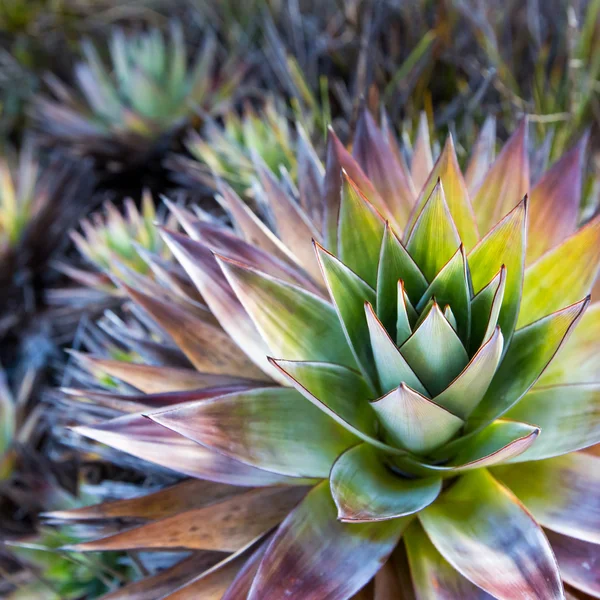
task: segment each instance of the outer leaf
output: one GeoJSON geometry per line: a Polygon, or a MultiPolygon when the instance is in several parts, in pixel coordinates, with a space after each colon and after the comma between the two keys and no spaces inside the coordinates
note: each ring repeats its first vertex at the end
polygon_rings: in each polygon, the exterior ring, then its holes
{"type": "Polygon", "coordinates": [[[465,182],[457,159],[452,137],[450,134],[447,139],[443,150],[428,177],[413,211],[410,222],[411,226],[428,198],[432,192],[438,180],[442,182],[449,211],[455,224],[460,237],[467,250],[471,249],[479,239],[475,217],[465,182]]]}
{"type": "Polygon", "coordinates": [[[396,297],[398,280],[401,280],[410,299],[416,304],[427,288],[427,282],[421,271],[388,224],[386,223],[379,261],[377,280],[377,314],[388,331],[392,331],[396,324],[397,301],[396,297]]]}
{"type": "Polygon", "coordinates": [[[323,166],[310,142],[309,138],[303,127],[298,123],[296,124],[297,136],[297,158],[298,164],[297,169],[298,173],[297,177],[300,203],[311,220],[318,228],[321,232],[324,216],[323,211],[324,207],[322,201],[323,192],[324,172],[323,166]]]}
{"type": "Polygon", "coordinates": [[[583,453],[577,452],[543,461],[530,462],[516,465],[504,465],[494,468],[493,475],[513,491],[532,513],[537,521],[546,528],[568,536],[596,544],[600,543],[600,458],[583,453]]]}
{"type": "Polygon", "coordinates": [[[354,156],[381,196],[387,203],[398,224],[402,227],[407,221],[414,203],[415,196],[412,182],[408,179],[391,147],[377,126],[368,109],[364,108],[361,112],[357,122],[352,151],[354,156]]]}
{"type": "Polygon", "coordinates": [[[345,449],[357,442],[357,438],[312,404],[304,400],[296,390],[288,388],[263,388],[228,395],[205,401],[189,403],[181,407],[148,415],[152,420],[190,439],[239,461],[269,471],[294,476],[327,477],[334,461],[345,449]]]}
{"type": "Polygon", "coordinates": [[[527,124],[524,119],[505,145],[475,193],[473,199],[473,206],[475,211],[480,232],[488,231],[499,218],[510,210],[527,193],[529,186],[529,165],[527,153],[527,124]]]}
{"type": "MultiPolygon", "coordinates": [[[[328,289],[334,304],[348,342],[345,346],[349,345],[363,374],[374,390],[375,374],[374,360],[369,343],[369,333],[364,313],[364,302],[374,303],[376,298],[374,290],[365,282],[335,257],[317,244],[316,248],[317,254],[328,289]]],[[[330,362],[337,362],[351,367],[355,365],[329,358],[330,362]]],[[[280,352],[280,356],[292,358],[280,352]]],[[[318,343],[323,344],[322,338],[318,343]]]]}
{"type": "Polygon", "coordinates": [[[497,325],[500,311],[503,301],[506,282],[506,269],[503,265],[498,273],[471,301],[471,324],[470,349],[479,348],[481,344],[491,336],[497,325]]]}
{"type": "Polygon", "coordinates": [[[219,600],[238,600],[242,598],[247,598],[254,578],[257,572],[265,552],[270,541],[270,536],[264,541],[262,541],[260,546],[245,563],[238,573],[233,581],[219,600]]]}
{"type": "Polygon", "coordinates": [[[442,184],[438,181],[417,217],[408,237],[406,248],[428,281],[432,281],[435,276],[450,259],[460,245],[460,239],[447,205],[442,184]]]}
{"type": "Polygon", "coordinates": [[[417,132],[417,136],[412,157],[411,166],[411,175],[416,189],[419,193],[425,184],[429,174],[433,167],[433,159],[429,131],[429,126],[427,116],[425,112],[421,112],[417,132]]]}
{"type": "Polygon", "coordinates": [[[561,346],[569,332],[573,329],[589,303],[589,297],[575,304],[548,316],[516,332],[502,362],[483,399],[471,417],[469,423],[476,427],[489,422],[500,416],[517,403],[536,381],[561,346]]]}
{"type": "Polygon", "coordinates": [[[556,555],[563,580],[572,586],[596,598],[600,597],[600,545],[577,540],[552,532],[547,532],[548,538],[556,555]]]}
{"type": "Polygon", "coordinates": [[[467,261],[462,244],[448,262],[436,276],[416,306],[417,311],[422,311],[430,299],[434,298],[440,306],[449,306],[457,321],[459,337],[466,343],[469,337],[471,318],[471,293],[467,261]]]}
{"type": "Polygon", "coordinates": [[[393,444],[416,454],[427,454],[449,441],[460,429],[463,425],[464,421],[420,394],[414,391],[402,383],[399,387],[382,397],[371,403],[385,432],[385,436],[393,444]]]}
{"type": "Polygon", "coordinates": [[[465,174],[465,179],[468,189],[471,194],[480,186],[483,180],[494,160],[496,139],[496,121],[495,117],[490,115],[486,119],[480,131],[476,142],[473,148],[470,161],[465,174]]]}
{"type": "Polygon", "coordinates": [[[387,452],[404,455],[404,452],[381,442],[377,436],[377,418],[368,401],[372,396],[370,391],[364,380],[358,373],[337,365],[323,363],[297,362],[272,359],[274,364],[288,379],[291,384],[310,401],[359,438],[387,452]]]}
{"type": "Polygon", "coordinates": [[[447,388],[433,399],[437,404],[444,407],[462,419],[466,419],[479,403],[484,396],[493,378],[502,355],[503,345],[503,338],[498,326],[493,334],[472,358],[465,368],[447,388]]]}
{"type": "Polygon", "coordinates": [[[159,425],[140,415],[127,415],[94,427],[79,427],[74,430],[85,436],[137,457],[190,476],[233,485],[252,486],[267,486],[285,482],[301,484],[307,482],[300,479],[290,478],[251,467],[199,445],[159,425]]]}
{"type": "Polygon", "coordinates": [[[400,351],[402,355],[431,394],[438,395],[461,372],[468,362],[468,357],[460,340],[440,310],[435,302],[426,317],[414,332],[412,336],[401,346],[400,351]]]}
{"type": "Polygon", "coordinates": [[[129,549],[170,548],[200,549],[233,552],[242,548],[279,523],[307,493],[304,487],[276,487],[248,491],[235,497],[200,509],[189,511],[123,531],[99,540],[80,543],[68,548],[78,551],[100,551],[129,549]]]}
{"type": "Polygon", "coordinates": [[[366,303],[365,309],[370,338],[370,344],[372,348],[377,372],[381,388],[384,395],[404,382],[423,395],[427,395],[427,392],[418,378],[412,370],[375,314],[371,305],[366,303]]]}
{"type": "Polygon", "coordinates": [[[315,295],[302,289],[235,262],[219,257],[218,261],[234,290],[273,354],[295,360],[326,360],[352,367],[356,364],[351,354],[333,307],[327,302],[315,295]]]}
{"type": "Polygon", "coordinates": [[[506,281],[501,311],[498,320],[507,344],[511,337],[517,320],[521,298],[524,267],[527,213],[527,203],[524,199],[490,231],[468,255],[468,261],[471,274],[474,293],[479,293],[496,276],[503,266],[506,268],[506,281]]]}
{"type": "Polygon", "coordinates": [[[364,522],[386,520],[409,515],[419,511],[433,502],[441,491],[441,477],[409,479],[396,475],[384,464],[385,458],[368,444],[360,444],[348,450],[338,458],[331,471],[330,480],[331,492],[338,510],[338,519],[345,522],[364,522]]]}
{"type": "Polygon", "coordinates": [[[414,521],[407,529],[403,536],[404,541],[407,551],[416,600],[428,600],[434,598],[438,600],[454,600],[458,598],[462,600],[491,600],[493,597],[474,585],[445,560],[430,540],[420,524],[414,521]]]}
{"type": "Polygon", "coordinates": [[[575,385],[556,386],[534,389],[506,414],[507,418],[522,419],[535,423],[542,429],[542,434],[536,444],[520,460],[538,460],[563,454],[588,447],[600,442],[600,384],[573,384],[575,385]]]}
{"type": "Polygon", "coordinates": [[[381,217],[361,194],[354,183],[343,170],[341,203],[338,230],[338,253],[341,261],[374,288],[377,281],[377,271],[381,246],[384,230],[384,222],[381,217]]]}
{"type": "Polygon", "coordinates": [[[546,254],[526,270],[521,307],[517,326],[522,327],[580,298],[589,293],[600,268],[600,215],[557,247],[546,254]]]}
{"type": "Polygon", "coordinates": [[[530,263],[561,242],[575,231],[577,227],[581,197],[583,162],[588,135],[584,135],[582,139],[549,169],[532,189],[530,195],[530,209],[527,252],[527,262],[530,263]]]}
{"type": "Polygon", "coordinates": [[[345,600],[362,588],[373,576],[396,545],[405,524],[404,519],[362,524],[341,524],[336,517],[336,507],[330,495],[328,482],[322,482],[309,493],[304,500],[285,520],[276,533],[264,556],[247,600],[261,600],[267,598],[297,597],[306,600],[345,600]]]}
{"type": "Polygon", "coordinates": [[[541,598],[554,599],[565,598],[557,564],[550,546],[541,529],[508,490],[495,481],[491,475],[482,469],[466,474],[435,503],[420,513],[419,518],[429,537],[437,549],[452,566],[473,583],[499,599],[513,600],[517,598],[541,598]]]}
{"type": "Polygon", "coordinates": [[[537,386],[544,386],[571,383],[585,383],[600,382],[600,372],[598,368],[598,359],[600,355],[600,303],[594,303],[585,312],[578,325],[538,381],[537,386]]]}

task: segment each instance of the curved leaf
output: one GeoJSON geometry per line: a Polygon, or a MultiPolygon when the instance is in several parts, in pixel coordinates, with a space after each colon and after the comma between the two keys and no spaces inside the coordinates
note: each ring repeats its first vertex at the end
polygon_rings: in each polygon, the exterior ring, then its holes
{"type": "Polygon", "coordinates": [[[492,334],[497,325],[500,311],[503,301],[506,282],[506,269],[503,265],[499,272],[492,279],[489,284],[479,291],[471,301],[471,322],[470,349],[479,348],[492,334]]]}

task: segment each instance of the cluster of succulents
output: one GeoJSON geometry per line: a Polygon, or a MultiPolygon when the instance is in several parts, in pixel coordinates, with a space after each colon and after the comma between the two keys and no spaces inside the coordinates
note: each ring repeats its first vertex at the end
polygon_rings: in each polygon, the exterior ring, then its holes
{"type": "Polygon", "coordinates": [[[449,597],[564,598],[564,581],[574,593],[598,593],[592,565],[598,556],[598,457],[582,451],[600,442],[598,414],[598,306],[588,298],[600,264],[600,219],[582,223],[580,210],[585,137],[531,185],[525,121],[493,160],[485,128],[463,176],[450,137],[432,168],[427,140],[419,137],[409,168],[395,139],[364,110],[359,118],[351,154],[331,130],[324,167],[307,152],[297,156],[299,188],[293,190],[266,167],[257,165],[265,221],[223,183],[219,191],[234,228],[175,209],[185,235],[163,227],[160,233],[202,298],[202,311],[163,282],[162,297],[122,284],[131,301],[170,337],[178,352],[138,363],[87,359],[91,365],[122,381],[126,389],[68,389],[67,395],[109,409],[114,419],[93,418],[75,431],[105,445],[193,478],[150,495],[50,515],[68,521],[139,520],[133,527],[73,546],[78,551],[186,549],[192,554],[169,569],[129,584],[110,598],[148,597],[281,598],[398,598],[407,588],[418,598],[449,597]]]}

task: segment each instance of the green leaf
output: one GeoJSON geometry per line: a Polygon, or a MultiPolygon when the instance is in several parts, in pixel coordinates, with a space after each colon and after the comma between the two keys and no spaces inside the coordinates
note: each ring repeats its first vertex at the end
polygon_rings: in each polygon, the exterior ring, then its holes
{"type": "Polygon", "coordinates": [[[432,401],[402,384],[384,396],[372,402],[371,406],[377,414],[380,422],[385,432],[385,436],[392,444],[416,454],[427,454],[449,441],[463,427],[464,421],[432,401]]]}
{"type": "Polygon", "coordinates": [[[434,398],[435,402],[465,420],[477,406],[485,394],[493,378],[502,355],[503,347],[503,338],[498,326],[493,334],[472,358],[465,368],[447,388],[434,398]]]}
{"type": "Polygon", "coordinates": [[[367,444],[360,444],[348,450],[338,458],[331,471],[330,480],[331,492],[338,510],[338,519],[345,522],[353,523],[388,520],[416,513],[433,502],[441,491],[441,477],[407,479],[395,474],[384,464],[385,458],[372,447],[367,444]]]}
{"type": "Polygon", "coordinates": [[[569,454],[547,460],[528,462],[521,464],[502,465],[493,469],[492,473],[518,497],[541,525],[564,535],[600,545],[600,458],[584,453],[574,452],[569,454]]]}
{"type": "Polygon", "coordinates": [[[420,268],[427,281],[432,281],[437,274],[450,259],[461,243],[459,236],[447,206],[441,182],[438,182],[423,207],[417,218],[408,238],[406,248],[413,259],[420,268]]]}
{"type": "Polygon", "coordinates": [[[452,566],[473,583],[500,600],[513,600],[517,598],[565,598],[557,565],[550,546],[542,530],[508,490],[502,486],[485,470],[477,470],[465,475],[433,504],[420,513],[419,518],[427,534],[437,549],[452,566]]]}
{"type": "Polygon", "coordinates": [[[406,292],[413,302],[417,302],[427,288],[427,281],[418,267],[388,224],[386,223],[381,249],[377,279],[377,314],[388,331],[392,331],[396,323],[397,297],[397,287],[398,281],[402,281],[406,292]]]}
{"type": "Polygon", "coordinates": [[[416,322],[418,316],[407,297],[403,281],[398,281],[397,288],[397,315],[395,331],[396,331],[396,344],[399,346],[403,344],[412,334],[411,324],[416,322]]]}
{"type": "Polygon", "coordinates": [[[366,304],[365,309],[370,338],[370,343],[372,348],[381,390],[385,394],[404,382],[423,395],[427,395],[427,392],[418,378],[412,370],[375,314],[370,304],[366,304]]]}
{"type": "Polygon", "coordinates": [[[507,213],[514,205],[522,199],[529,189],[529,164],[527,152],[527,123],[524,119],[506,143],[495,161],[486,174],[473,196],[473,204],[479,229],[482,234],[490,229],[502,215],[507,213]]]}
{"type": "Polygon", "coordinates": [[[380,253],[385,223],[373,207],[361,194],[354,183],[344,170],[342,180],[342,190],[338,231],[338,254],[341,261],[351,269],[368,284],[374,288],[377,282],[377,273],[380,253]]]}
{"type": "Polygon", "coordinates": [[[478,294],[496,276],[503,266],[506,268],[506,280],[501,310],[498,320],[507,345],[510,340],[516,324],[521,300],[526,238],[527,204],[524,199],[490,231],[468,255],[468,260],[474,293],[478,294]]]}
{"type": "Polygon", "coordinates": [[[459,166],[452,137],[448,135],[445,145],[424,186],[420,193],[419,198],[413,210],[410,224],[412,228],[413,221],[419,213],[432,192],[439,179],[442,183],[449,211],[456,226],[459,236],[467,250],[471,249],[479,239],[475,217],[465,182],[459,166]]]}
{"type": "Polygon", "coordinates": [[[192,440],[246,464],[272,472],[298,477],[327,477],[334,461],[348,447],[358,442],[357,438],[310,402],[306,402],[295,389],[275,387],[254,389],[230,394],[212,399],[188,403],[180,407],[148,415],[150,419],[192,440]]]}
{"type": "Polygon", "coordinates": [[[491,600],[491,596],[473,584],[448,563],[438,551],[428,537],[418,521],[413,521],[403,535],[410,567],[410,573],[416,596],[418,599],[439,598],[470,600],[491,600]]]}
{"type": "Polygon", "coordinates": [[[497,325],[500,311],[503,301],[506,282],[506,269],[503,265],[499,271],[493,278],[488,285],[483,288],[471,301],[471,325],[470,348],[473,350],[480,347],[492,334],[497,325]]]}
{"type": "Polygon", "coordinates": [[[544,318],[516,332],[500,366],[484,397],[469,419],[468,428],[479,427],[502,415],[514,405],[534,384],[559,349],[569,332],[573,329],[589,303],[588,298],[544,318]]]}
{"type": "Polygon", "coordinates": [[[471,295],[467,261],[462,244],[452,257],[436,276],[419,301],[416,307],[417,311],[422,311],[430,299],[434,298],[439,306],[449,306],[457,322],[459,336],[465,344],[469,338],[469,334],[471,318],[471,295]]]}
{"type": "Polygon", "coordinates": [[[235,292],[273,354],[292,360],[321,360],[334,362],[352,367],[356,364],[346,340],[333,306],[319,297],[303,289],[222,257],[217,257],[218,262],[235,292]]]}
{"type": "Polygon", "coordinates": [[[600,371],[598,367],[598,356],[600,356],[600,303],[596,302],[589,307],[580,319],[579,323],[538,381],[537,386],[545,386],[563,384],[600,382],[600,371]]]}
{"type": "Polygon", "coordinates": [[[427,181],[427,179],[433,167],[433,157],[432,155],[428,121],[426,112],[422,111],[420,114],[417,132],[411,163],[411,175],[416,189],[419,193],[427,181]]]}
{"type": "Polygon", "coordinates": [[[600,268],[600,215],[557,247],[547,253],[528,268],[525,273],[522,302],[517,326],[522,327],[568,304],[575,302],[580,298],[589,293],[600,268]]]}
{"type": "Polygon", "coordinates": [[[328,481],[324,481],[313,489],[300,504],[281,524],[265,554],[253,583],[248,600],[262,600],[268,598],[302,598],[306,600],[345,600],[351,597],[372,578],[395,547],[407,523],[405,518],[382,522],[350,524],[338,522],[336,507],[331,497],[328,481]]]}
{"type": "Polygon", "coordinates": [[[600,443],[600,383],[594,384],[577,384],[536,388],[523,397],[513,408],[506,413],[507,418],[523,420],[534,423],[540,427],[542,432],[538,441],[520,460],[539,460],[564,454],[600,443]]]}
{"type": "MultiPolygon", "coordinates": [[[[369,332],[364,313],[365,301],[373,305],[376,299],[375,292],[371,287],[340,261],[316,243],[317,254],[330,295],[332,299],[347,340],[346,348],[351,349],[362,372],[371,387],[375,389],[376,376],[373,356],[369,342],[369,332]]],[[[342,361],[329,359],[332,363],[342,361]]],[[[279,355],[283,357],[292,358],[283,354],[279,355]]],[[[320,339],[319,344],[325,343],[320,339]]]]}
{"type": "Polygon", "coordinates": [[[414,332],[412,336],[401,346],[400,351],[414,372],[432,395],[438,395],[457,376],[468,363],[468,357],[464,348],[456,333],[440,311],[438,305],[434,303],[426,317],[414,332]]]}

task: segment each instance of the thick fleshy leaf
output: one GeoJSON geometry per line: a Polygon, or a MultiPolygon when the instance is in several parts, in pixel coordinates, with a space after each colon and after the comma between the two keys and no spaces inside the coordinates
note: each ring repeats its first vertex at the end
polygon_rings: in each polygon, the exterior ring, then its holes
{"type": "Polygon", "coordinates": [[[522,292],[526,239],[527,203],[524,199],[490,231],[468,255],[468,260],[472,281],[473,290],[476,295],[496,276],[503,266],[506,268],[506,280],[501,310],[498,320],[507,344],[510,339],[517,321],[522,292]]]}
{"type": "Polygon", "coordinates": [[[600,356],[600,303],[593,303],[583,314],[578,325],[547,368],[538,381],[537,386],[545,386],[561,384],[586,383],[600,382],[600,371],[598,367],[600,356]]]}
{"type": "Polygon", "coordinates": [[[376,573],[395,546],[406,524],[404,518],[381,522],[350,524],[342,523],[337,520],[337,510],[330,493],[329,485],[326,480],[314,488],[280,526],[266,552],[254,581],[248,600],[261,600],[267,598],[301,598],[305,600],[345,600],[362,588],[376,573]]]}
{"type": "Polygon", "coordinates": [[[393,150],[376,124],[369,110],[365,108],[361,112],[358,119],[353,144],[352,153],[381,196],[388,205],[398,224],[402,227],[407,221],[414,203],[415,195],[412,183],[407,177],[393,150]]]}
{"type": "Polygon", "coordinates": [[[370,404],[377,414],[389,443],[417,454],[427,454],[449,441],[464,425],[464,421],[432,401],[411,389],[403,383],[397,388],[370,404]]]}
{"type": "Polygon", "coordinates": [[[503,337],[498,326],[493,334],[472,358],[465,368],[447,388],[434,398],[435,402],[465,420],[479,403],[484,396],[493,378],[502,355],[503,347],[503,337]]]}
{"type": "Polygon", "coordinates": [[[491,336],[497,325],[500,311],[503,301],[506,282],[506,269],[503,265],[497,275],[471,300],[471,319],[470,348],[473,350],[480,347],[481,344],[491,336]]]}
{"type": "Polygon", "coordinates": [[[77,551],[99,551],[133,549],[193,549],[235,552],[275,526],[296,506],[306,494],[306,488],[296,486],[265,488],[248,491],[231,498],[203,508],[180,513],[166,518],[126,530],[98,540],[79,543],[69,547],[77,551]]]}
{"type": "Polygon", "coordinates": [[[482,234],[488,231],[498,220],[518,203],[528,191],[529,185],[529,164],[527,152],[527,124],[524,119],[517,129],[505,144],[502,150],[482,181],[473,197],[473,204],[479,229],[482,234]]]}
{"type": "Polygon", "coordinates": [[[228,374],[253,379],[264,380],[264,373],[256,367],[232,340],[227,333],[219,327],[203,321],[173,303],[169,303],[140,293],[129,287],[123,286],[129,296],[151,316],[173,339],[190,360],[199,372],[219,374],[228,374]]]}
{"type": "Polygon", "coordinates": [[[557,564],[549,543],[541,529],[510,492],[500,484],[485,470],[476,470],[465,475],[433,504],[420,513],[419,518],[427,534],[437,549],[450,564],[474,584],[501,600],[513,600],[517,598],[539,598],[556,599],[565,598],[557,564]]]}
{"type": "Polygon", "coordinates": [[[251,541],[247,546],[232,554],[231,554],[211,568],[197,575],[192,581],[181,587],[172,593],[156,600],[189,600],[200,598],[203,600],[221,600],[231,583],[245,566],[247,560],[251,557],[251,552],[254,550],[256,543],[251,541]]]}
{"type": "Polygon", "coordinates": [[[322,200],[324,177],[324,171],[323,166],[309,139],[309,136],[301,125],[297,122],[296,126],[297,134],[297,177],[299,193],[299,201],[305,212],[315,226],[321,231],[324,217],[324,208],[322,200]]]}
{"type": "Polygon", "coordinates": [[[231,187],[219,179],[218,184],[220,195],[216,197],[225,210],[229,213],[236,229],[247,242],[266,252],[292,264],[296,264],[296,260],[291,252],[277,237],[239,197],[231,187]]]}
{"type": "Polygon", "coordinates": [[[499,419],[477,433],[456,440],[438,452],[439,458],[451,459],[443,464],[429,465],[427,470],[435,472],[446,472],[451,473],[481,468],[505,462],[521,454],[534,444],[540,433],[540,428],[528,424],[499,419]]]}
{"type": "Polygon", "coordinates": [[[534,423],[540,427],[542,432],[538,441],[520,460],[538,460],[563,454],[588,447],[600,442],[600,383],[594,384],[577,384],[560,386],[540,387],[529,392],[519,403],[506,413],[507,418],[523,420],[534,423]]]}
{"type": "Polygon", "coordinates": [[[253,582],[265,552],[270,542],[270,535],[265,539],[260,541],[260,545],[245,562],[244,566],[240,570],[223,595],[219,600],[239,600],[247,598],[253,582]]]}
{"type": "Polygon", "coordinates": [[[142,459],[190,476],[233,485],[248,486],[267,486],[281,483],[301,485],[307,481],[270,473],[236,461],[191,441],[157,424],[141,415],[127,415],[93,427],[83,426],[75,428],[75,432],[142,459]]]}
{"type": "Polygon", "coordinates": [[[403,344],[412,334],[412,324],[415,323],[418,317],[408,298],[402,281],[398,281],[397,288],[397,310],[396,325],[395,329],[396,333],[396,344],[399,346],[403,344]]]}
{"type": "Polygon", "coordinates": [[[361,194],[354,183],[348,177],[344,170],[342,180],[342,188],[340,212],[338,230],[338,254],[341,261],[351,269],[372,287],[376,287],[379,258],[385,223],[375,210],[361,194]]]}
{"type": "Polygon", "coordinates": [[[600,598],[600,544],[594,544],[574,539],[548,530],[547,535],[559,565],[562,578],[567,583],[575,588],[584,592],[595,598],[600,598]]]}
{"type": "Polygon", "coordinates": [[[240,383],[244,381],[231,376],[200,373],[190,369],[161,366],[132,363],[80,354],[72,351],[70,353],[89,370],[93,373],[104,373],[116,378],[148,394],[194,390],[210,386],[240,383]]]}
{"type": "Polygon", "coordinates": [[[600,215],[557,247],[547,253],[528,268],[525,273],[522,302],[517,326],[522,327],[580,298],[589,293],[600,268],[600,215]]]}
{"type": "Polygon", "coordinates": [[[277,377],[266,360],[268,353],[268,348],[250,317],[241,304],[224,275],[212,252],[203,245],[175,232],[163,230],[162,235],[169,248],[192,280],[204,298],[212,313],[217,319],[223,328],[253,362],[263,371],[273,377],[277,377]]]}
{"type": "Polygon", "coordinates": [[[574,452],[566,455],[546,460],[513,465],[503,465],[493,469],[494,476],[504,483],[524,504],[542,526],[565,535],[593,543],[600,544],[600,458],[580,452],[574,452]]]}
{"type": "Polygon", "coordinates": [[[427,281],[390,226],[386,223],[384,235],[382,242],[377,278],[377,314],[388,331],[392,331],[396,324],[397,297],[396,297],[398,281],[402,281],[405,290],[411,300],[416,304],[427,288],[427,281]]]}
{"type": "Polygon", "coordinates": [[[496,133],[496,120],[494,116],[490,115],[486,119],[480,131],[476,142],[473,148],[470,160],[465,175],[465,180],[470,194],[472,194],[480,185],[493,162],[495,155],[496,133]]]}
{"type": "Polygon", "coordinates": [[[411,575],[405,548],[402,542],[396,548],[388,560],[377,573],[374,579],[374,593],[373,600],[416,600],[413,583],[411,580],[411,575]]]}
{"type": "MultiPolygon", "coordinates": [[[[375,291],[363,280],[334,256],[317,244],[316,251],[328,289],[343,328],[347,341],[344,345],[346,349],[351,349],[362,372],[369,383],[374,389],[375,379],[375,371],[373,355],[369,342],[369,332],[364,312],[365,301],[374,306],[376,299],[375,291]]],[[[355,365],[330,358],[322,359],[340,363],[351,367],[355,365]]],[[[287,358],[294,358],[280,352],[278,355],[287,358]]],[[[321,335],[318,344],[325,344],[321,335]]],[[[320,359],[316,355],[305,359],[320,359]]]]}
{"type": "Polygon", "coordinates": [[[527,251],[527,262],[531,263],[553,247],[559,244],[576,230],[580,210],[584,154],[588,136],[586,134],[580,141],[557,161],[542,177],[532,189],[530,195],[530,204],[527,251]]]}
{"type": "Polygon", "coordinates": [[[327,477],[334,461],[347,448],[359,440],[327,415],[305,399],[294,389],[277,387],[256,389],[199,402],[189,403],[182,407],[148,415],[152,420],[190,439],[241,462],[269,471],[297,477],[327,477]]]}
{"type": "Polygon", "coordinates": [[[443,391],[447,386],[464,368],[468,362],[468,356],[461,342],[456,333],[445,318],[437,304],[435,302],[427,315],[408,340],[401,346],[400,351],[402,355],[430,393],[436,395],[443,391]]]}
{"type": "Polygon", "coordinates": [[[348,346],[343,332],[333,306],[314,294],[238,263],[219,257],[218,261],[235,292],[268,346],[272,355],[287,357],[291,360],[321,360],[330,361],[352,367],[356,364],[348,346]]]}
{"type": "Polygon", "coordinates": [[[492,600],[493,597],[472,583],[451,566],[437,550],[419,523],[415,521],[409,525],[403,536],[409,562],[416,600],[429,600],[433,598],[437,600],[492,600]]]}
{"type": "Polygon", "coordinates": [[[471,428],[481,426],[502,415],[519,401],[527,391],[531,388],[558,350],[583,313],[589,302],[588,298],[539,320],[516,332],[500,366],[482,401],[473,413],[469,421],[471,428]]]}
{"type": "Polygon", "coordinates": [[[155,575],[131,582],[109,594],[102,596],[102,600],[157,600],[161,599],[187,583],[201,573],[214,566],[223,558],[221,553],[207,551],[194,553],[188,558],[179,562],[173,566],[160,571],[155,575]]]}
{"type": "Polygon", "coordinates": [[[269,207],[274,217],[276,229],[280,239],[291,251],[298,261],[315,280],[319,281],[319,269],[316,263],[311,243],[312,239],[320,240],[320,233],[314,226],[298,204],[289,195],[283,187],[275,178],[268,168],[258,164],[257,169],[264,195],[268,202],[269,207]]]}
{"type": "Polygon", "coordinates": [[[59,510],[48,513],[44,513],[44,517],[54,519],[83,521],[109,519],[122,519],[155,520],[193,509],[201,508],[243,492],[244,488],[206,481],[191,479],[176,484],[152,493],[125,499],[110,501],[86,507],[67,510],[59,510]]]}
{"type": "Polygon", "coordinates": [[[412,257],[421,270],[426,279],[431,282],[444,265],[449,261],[460,245],[460,239],[446,203],[442,182],[438,181],[423,206],[417,217],[408,237],[406,247],[412,257]]]}
{"type": "Polygon", "coordinates": [[[406,516],[417,512],[432,503],[441,491],[441,477],[408,479],[395,474],[384,464],[385,457],[368,444],[360,444],[348,450],[338,458],[331,471],[330,480],[331,492],[338,510],[338,519],[347,522],[364,522],[386,520],[406,516]]]}
{"type": "Polygon", "coordinates": [[[468,267],[463,245],[462,244],[449,261],[437,274],[416,306],[417,311],[422,311],[430,299],[434,298],[439,306],[449,306],[457,322],[459,338],[466,344],[469,337],[471,318],[471,296],[468,267]]]}
{"type": "Polygon", "coordinates": [[[275,366],[279,368],[293,386],[306,398],[347,429],[358,437],[371,444],[391,453],[400,454],[405,453],[380,441],[377,436],[377,417],[368,401],[373,395],[363,378],[356,372],[339,365],[324,363],[298,362],[272,359],[275,366]]]}
{"type": "Polygon", "coordinates": [[[411,163],[411,174],[416,190],[420,193],[433,167],[433,158],[431,148],[428,119],[426,112],[421,112],[417,132],[411,163]]]}
{"type": "Polygon", "coordinates": [[[412,370],[375,314],[371,305],[366,303],[365,309],[371,344],[380,386],[384,394],[399,386],[403,382],[422,394],[427,395],[427,392],[418,378],[412,370]]]}
{"type": "Polygon", "coordinates": [[[432,192],[438,180],[441,180],[444,190],[448,208],[460,237],[467,251],[474,247],[479,239],[475,218],[464,179],[460,169],[451,135],[449,135],[443,150],[420,193],[419,199],[416,204],[410,221],[411,227],[413,222],[432,192]]]}

